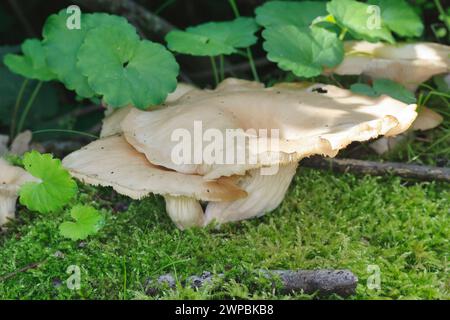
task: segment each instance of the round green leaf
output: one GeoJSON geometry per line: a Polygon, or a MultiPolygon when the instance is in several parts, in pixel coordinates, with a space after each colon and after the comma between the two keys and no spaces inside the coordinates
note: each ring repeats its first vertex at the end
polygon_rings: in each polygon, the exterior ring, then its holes
{"type": "Polygon", "coordinates": [[[410,91],[400,84],[394,81],[387,79],[378,79],[374,81],[373,86],[374,89],[379,95],[384,94],[391,96],[393,98],[408,104],[413,104],[417,102],[415,95],[410,91]]]}
{"type": "Polygon", "coordinates": [[[76,240],[85,240],[88,236],[96,234],[103,224],[104,220],[103,216],[94,208],[90,206],[81,205],[77,205],[71,209],[71,216],[76,222],[69,222],[71,221],[64,222],[59,226],[60,234],[65,237],[75,241],[76,240]]]}
{"type": "Polygon", "coordinates": [[[303,77],[312,77],[320,75],[323,71],[323,67],[332,67],[341,63],[344,56],[344,51],[343,44],[337,37],[335,33],[319,27],[303,28],[288,25],[286,26],[271,27],[263,31],[263,36],[265,40],[263,47],[268,53],[268,60],[276,62],[281,69],[287,71],[292,71],[295,75],[303,77]]]}
{"type": "Polygon", "coordinates": [[[169,49],[176,52],[199,56],[209,56],[226,55],[235,53],[237,48],[243,48],[248,47],[256,43],[257,39],[254,33],[259,29],[253,18],[240,17],[232,21],[222,22],[212,22],[188,28],[184,31],[175,30],[169,33],[166,37],[169,49]]]}
{"type": "Polygon", "coordinates": [[[123,25],[109,25],[97,27],[88,33],[78,55],[78,66],[81,71],[88,79],[89,84],[94,91],[102,96],[106,104],[115,107],[122,107],[130,104],[143,109],[151,105],[157,105],[163,102],[169,93],[176,89],[179,67],[172,54],[161,45],[148,41],[140,41],[135,29],[131,26],[123,25]]]}
{"type": "Polygon", "coordinates": [[[300,2],[270,1],[255,9],[256,17],[256,22],[260,25],[267,27],[286,25],[294,25],[298,27],[305,27],[310,26],[313,21],[318,17],[327,15],[326,7],[326,3],[321,2],[304,1],[300,2]]]}
{"type": "Polygon", "coordinates": [[[378,95],[374,89],[370,86],[366,84],[361,83],[358,83],[351,85],[350,90],[355,93],[372,97],[377,97],[378,95]]]}
{"type": "Polygon", "coordinates": [[[20,189],[20,203],[33,211],[37,211],[41,213],[48,213],[60,209],[70,201],[76,194],[78,190],[76,182],[71,177],[69,173],[63,168],[59,159],[55,159],[49,154],[41,154],[36,151],[25,153],[23,160],[24,168],[33,176],[41,180],[40,182],[29,182],[23,185],[20,189]]]}
{"type": "Polygon", "coordinates": [[[46,54],[41,42],[37,39],[28,39],[21,46],[24,55],[6,54],[4,58],[4,64],[13,72],[27,78],[43,81],[49,81],[56,78],[55,74],[48,68],[46,54]]]}
{"type": "Polygon", "coordinates": [[[383,40],[392,43],[396,43],[389,29],[385,24],[381,16],[377,17],[375,11],[371,10],[370,5],[352,0],[331,0],[327,5],[327,10],[334,18],[339,26],[344,29],[347,29],[353,37],[373,42],[383,40]],[[376,22],[380,22],[377,27],[376,22]]]}
{"type": "Polygon", "coordinates": [[[395,99],[403,102],[409,104],[413,104],[417,102],[415,95],[400,84],[394,81],[387,79],[378,79],[373,82],[373,87],[366,84],[358,83],[351,85],[351,91],[359,94],[366,95],[372,97],[378,97],[382,95],[387,95],[395,99]]]}
{"type": "Polygon", "coordinates": [[[49,17],[45,23],[43,31],[44,43],[50,69],[57,75],[60,81],[64,83],[69,90],[75,90],[78,95],[82,97],[89,98],[95,94],[89,85],[87,79],[77,67],[77,59],[79,50],[88,32],[94,28],[103,25],[115,25],[117,24],[128,25],[127,19],[121,17],[103,13],[87,14],[82,14],[81,17],[80,29],[69,29],[66,24],[69,14],[63,9],[62,11],[49,17]]]}
{"type": "Polygon", "coordinates": [[[424,30],[424,26],[422,20],[412,7],[404,0],[370,0],[369,3],[380,7],[382,19],[388,28],[399,35],[405,37],[420,37],[424,30]]]}

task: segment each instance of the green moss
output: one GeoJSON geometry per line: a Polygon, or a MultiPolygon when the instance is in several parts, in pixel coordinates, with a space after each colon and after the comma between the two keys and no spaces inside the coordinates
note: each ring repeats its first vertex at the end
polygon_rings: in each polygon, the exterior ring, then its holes
{"type": "Polygon", "coordinates": [[[163,200],[159,197],[150,197],[142,201],[130,201],[106,189],[83,187],[79,201],[100,208],[107,217],[107,225],[98,235],[83,242],[72,242],[58,235],[58,226],[67,216],[69,212],[44,215],[37,215],[21,209],[17,220],[6,234],[0,236],[0,277],[35,262],[44,261],[39,267],[18,273],[6,280],[0,281],[0,298],[56,299],[73,298],[110,299],[157,298],[312,298],[306,295],[285,296],[273,291],[267,281],[254,271],[262,268],[281,269],[348,268],[359,277],[356,299],[386,298],[449,299],[448,257],[450,233],[450,197],[448,184],[428,183],[408,183],[395,178],[356,177],[350,174],[340,175],[303,169],[297,175],[283,204],[275,211],[262,218],[223,226],[220,230],[212,228],[178,231],[165,213],[163,200]],[[145,294],[146,279],[172,272],[179,280],[194,274],[200,274],[204,271],[225,272],[226,278],[204,289],[198,291],[191,289],[163,290],[156,296],[150,297],[145,294]],[[72,263],[81,267],[81,289],[73,291],[66,287],[66,270],[72,263]],[[381,271],[381,290],[376,291],[367,289],[368,265],[378,265],[381,271]],[[63,257],[54,255],[56,251],[63,252],[63,257]]]}

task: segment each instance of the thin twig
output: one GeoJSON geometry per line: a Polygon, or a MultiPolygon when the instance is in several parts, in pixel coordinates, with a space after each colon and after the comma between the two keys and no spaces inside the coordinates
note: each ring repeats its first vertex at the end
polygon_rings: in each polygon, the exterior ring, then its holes
{"type": "Polygon", "coordinates": [[[100,11],[106,11],[111,13],[125,16],[125,17],[148,36],[162,40],[166,34],[176,28],[164,19],[148,10],[146,8],[132,0],[74,0],[73,3],[78,4],[91,10],[100,11]]]}
{"type": "MultiPolygon", "coordinates": [[[[260,270],[262,275],[272,281],[274,285],[279,284],[279,288],[283,293],[302,292],[308,294],[312,294],[316,293],[320,296],[328,296],[334,294],[345,297],[355,294],[358,279],[350,270],[339,270],[322,269],[318,270],[274,270],[272,271],[260,270]]],[[[170,274],[161,275],[157,280],[148,279],[146,285],[146,293],[150,295],[158,294],[161,288],[165,286],[174,289],[176,288],[176,278],[170,274]]],[[[204,272],[199,276],[197,275],[191,276],[181,283],[186,287],[199,288],[212,283],[214,279],[224,278],[224,273],[214,274],[210,272],[204,272]]]]}
{"type": "Polygon", "coordinates": [[[39,267],[43,264],[47,262],[48,259],[46,259],[41,261],[32,263],[26,266],[14,271],[10,273],[0,277],[0,282],[3,282],[9,279],[14,277],[20,273],[26,272],[27,271],[31,269],[35,269],[39,267]]]}
{"type": "Polygon", "coordinates": [[[322,169],[329,169],[338,172],[348,172],[360,174],[377,175],[375,176],[392,174],[400,177],[428,181],[441,181],[450,182],[450,168],[408,164],[406,163],[385,162],[383,163],[379,162],[350,159],[332,159],[317,157],[311,157],[313,158],[303,159],[300,165],[306,167],[322,169]]]}

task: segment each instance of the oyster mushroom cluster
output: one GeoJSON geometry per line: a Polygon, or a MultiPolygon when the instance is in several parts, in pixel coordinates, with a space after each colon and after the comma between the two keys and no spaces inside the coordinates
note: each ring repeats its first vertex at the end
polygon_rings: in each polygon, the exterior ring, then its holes
{"type": "Polygon", "coordinates": [[[363,41],[346,41],[344,45],[345,49],[345,58],[341,64],[332,70],[327,70],[326,74],[331,72],[340,75],[357,75],[364,74],[374,79],[384,78],[395,81],[403,85],[411,91],[415,91],[420,84],[428,80],[435,75],[448,73],[450,70],[450,46],[434,43],[423,42],[415,43],[406,43],[394,45],[380,42],[374,43],[363,41]]]}
{"type": "Polygon", "coordinates": [[[260,83],[234,79],[226,79],[214,90],[203,90],[182,86],[161,106],[151,111],[143,111],[129,107],[115,112],[105,119],[101,138],[67,156],[62,162],[73,176],[88,184],[110,186],[120,193],[135,199],[140,199],[152,193],[164,195],[167,212],[176,225],[181,229],[197,226],[204,226],[214,221],[223,223],[258,217],[274,209],[281,203],[302,158],[317,154],[333,157],[353,141],[365,141],[382,135],[394,136],[407,130],[416,117],[416,105],[408,105],[387,96],[375,98],[363,96],[329,85],[292,86],[288,85],[266,88],[260,83]],[[191,145],[193,152],[186,157],[194,161],[179,161],[174,159],[174,150],[180,147],[180,141],[174,138],[174,132],[184,132],[194,137],[200,123],[204,134],[202,144],[194,139],[191,145]],[[209,162],[202,158],[194,160],[199,152],[204,154],[209,152],[226,159],[231,154],[245,153],[247,157],[235,162],[209,162]],[[246,142],[239,148],[230,147],[218,138],[225,137],[230,130],[237,133],[246,142]],[[207,137],[206,132],[215,133],[207,137]]]}

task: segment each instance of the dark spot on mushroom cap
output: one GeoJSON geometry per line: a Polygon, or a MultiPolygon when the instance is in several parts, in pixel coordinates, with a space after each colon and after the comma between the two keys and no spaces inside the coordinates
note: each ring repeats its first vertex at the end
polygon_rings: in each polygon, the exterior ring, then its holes
{"type": "Polygon", "coordinates": [[[322,88],[318,87],[320,88],[315,88],[311,90],[314,92],[315,92],[323,94],[328,93],[328,91],[326,89],[322,88]]]}

